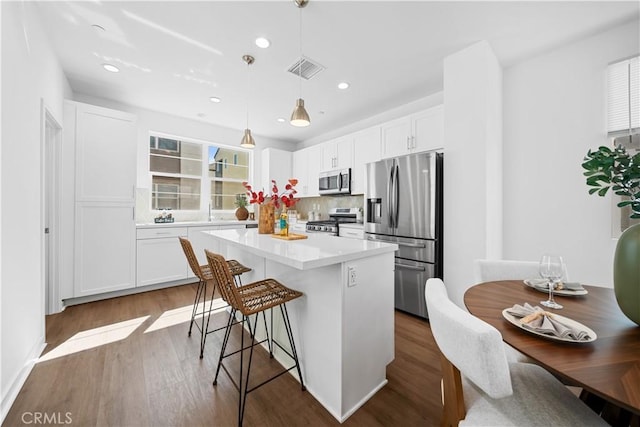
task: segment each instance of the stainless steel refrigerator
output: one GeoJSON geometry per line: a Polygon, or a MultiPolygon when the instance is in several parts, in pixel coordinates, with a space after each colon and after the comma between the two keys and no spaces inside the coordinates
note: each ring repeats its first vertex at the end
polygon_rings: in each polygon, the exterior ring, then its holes
{"type": "Polygon", "coordinates": [[[366,165],[365,220],[366,239],[397,243],[399,248],[395,255],[395,308],[421,317],[428,318],[424,294],[425,283],[428,278],[437,277],[442,278],[442,216],[442,181],[443,153],[429,152],[388,159],[366,165]]]}

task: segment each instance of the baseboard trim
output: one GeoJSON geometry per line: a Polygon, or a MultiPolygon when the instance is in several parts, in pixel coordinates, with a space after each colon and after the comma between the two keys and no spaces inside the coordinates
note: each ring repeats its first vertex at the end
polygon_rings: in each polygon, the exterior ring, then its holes
{"type": "Polygon", "coordinates": [[[173,281],[126,289],[91,295],[63,299],[64,307],[107,299],[130,295],[167,288],[182,285],[197,283],[197,278],[188,277],[190,278],[173,281]]]}
{"type": "Polygon", "coordinates": [[[5,418],[13,404],[38,359],[46,347],[46,343],[44,341],[44,337],[42,335],[28,356],[22,369],[16,374],[7,391],[2,397],[0,408],[0,425],[4,422],[5,418]]]}

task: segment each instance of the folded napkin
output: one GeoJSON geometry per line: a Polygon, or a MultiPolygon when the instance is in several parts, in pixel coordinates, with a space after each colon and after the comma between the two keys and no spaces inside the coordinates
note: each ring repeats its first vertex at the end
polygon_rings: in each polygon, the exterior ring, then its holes
{"type": "Polygon", "coordinates": [[[578,291],[583,291],[584,289],[581,283],[577,282],[559,282],[557,288],[556,286],[556,290],[578,291]]]}
{"type": "MultiPolygon", "coordinates": [[[[577,282],[558,282],[553,290],[578,291],[583,291],[584,289],[581,283],[577,282]]],[[[546,279],[534,278],[536,279],[529,279],[528,281],[531,286],[542,289],[548,289],[548,280],[546,279]]]]}
{"type": "Polygon", "coordinates": [[[587,331],[576,329],[557,320],[554,314],[545,311],[538,306],[534,307],[527,303],[524,303],[524,306],[516,304],[511,308],[507,310],[508,313],[520,319],[523,328],[531,330],[535,332],[558,337],[565,339],[570,339],[576,341],[589,341],[591,338],[587,331]]]}

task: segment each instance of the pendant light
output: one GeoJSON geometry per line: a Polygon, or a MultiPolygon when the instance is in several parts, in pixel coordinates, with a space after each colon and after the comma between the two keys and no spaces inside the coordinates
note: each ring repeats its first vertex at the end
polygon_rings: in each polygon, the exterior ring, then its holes
{"type": "Polygon", "coordinates": [[[295,4],[300,10],[300,17],[299,19],[300,23],[299,27],[300,35],[299,33],[300,47],[300,63],[298,68],[300,91],[300,97],[296,100],[296,104],[291,116],[290,122],[293,126],[302,127],[308,126],[310,123],[310,118],[304,106],[304,101],[302,98],[302,79],[301,75],[302,61],[302,9],[307,5],[309,0],[294,0],[295,4]]]}
{"type": "Polygon", "coordinates": [[[251,130],[249,128],[249,95],[250,91],[249,82],[249,66],[255,61],[254,57],[245,54],[242,58],[247,65],[247,96],[246,123],[246,127],[241,141],[240,146],[246,148],[255,148],[255,141],[251,134],[251,130]]]}

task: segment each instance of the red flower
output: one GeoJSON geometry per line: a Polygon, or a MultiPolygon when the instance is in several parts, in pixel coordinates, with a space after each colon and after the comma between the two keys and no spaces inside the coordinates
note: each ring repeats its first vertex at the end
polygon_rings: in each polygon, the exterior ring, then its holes
{"type": "Polygon", "coordinates": [[[297,192],[294,186],[298,184],[298,179],[289,179],[287,184],[285,186],[285,190],[280,194],[275,180],[271,180],[272,186],[272,193],[269,195],[265,195],[263,191],[255,192],[252,187],[246,182],[242,182],[242,184],[245,188],[246,192],[249,197],[249,203],[254,204],[254,203],[263,204],[267,203],[271,204],[276,208],[280,208],[280,202],[287,208],[293,207],[299,199],[294,198],[294,196],[297,192]]]}

